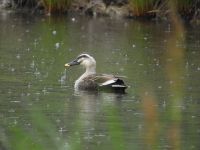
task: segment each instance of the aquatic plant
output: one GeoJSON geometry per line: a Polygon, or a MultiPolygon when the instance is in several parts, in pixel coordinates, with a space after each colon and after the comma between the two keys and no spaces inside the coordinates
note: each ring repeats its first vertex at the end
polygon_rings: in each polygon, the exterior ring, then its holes
{"type": "Polygon", "coordinates": [[[71,4],[73,0],[42,0],[43,6],[44,6],[46,11],[49,13],[62,12],[62,13],[67,11],[71,5],[71,4]]]}

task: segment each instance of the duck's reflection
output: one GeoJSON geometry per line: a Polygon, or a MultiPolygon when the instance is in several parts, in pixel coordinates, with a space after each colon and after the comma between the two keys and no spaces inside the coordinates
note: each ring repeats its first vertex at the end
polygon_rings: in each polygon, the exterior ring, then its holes
{"type": "Polygon", "coordinates": [[[90,112],[94,115],[96,115],[94,114],[100,110],[103,106],[107,105],[111,105],[111,106],[115,105],[124,98],[124,94],[112,93],[101,92],[87,91],[83,91],[75,90],[74,94],[80,101],[80,109],[84,111],[85,113],[89,113],[90,112]]]}
{"type": "Polygon", "coordinates": [[[105,129],[109,127],[110,121],[106,118],[112,114],[108,113],[114,109],[118,108],[119,105],[124,96],[123,94],[109,93],[96,92],[80,91],[75,91],[74,94],[79,100],[79,107],[80,111],[79,116],[79,121],[81,125],[82,131],[84,130],[83,135],[83,139],[88,140],[92,139],[98,136],[99,135],[103,136],[107,136],[105,131],[101,129],[105,129]]]}

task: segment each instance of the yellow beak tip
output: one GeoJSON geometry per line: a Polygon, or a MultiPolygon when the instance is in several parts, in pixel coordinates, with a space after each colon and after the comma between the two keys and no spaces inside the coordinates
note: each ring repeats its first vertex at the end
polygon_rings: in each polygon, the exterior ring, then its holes
{"type": "Polygon", "coordinates": [[[67,67],[71,66],[68,64],[63,65],[66,67],[67,67]]]}

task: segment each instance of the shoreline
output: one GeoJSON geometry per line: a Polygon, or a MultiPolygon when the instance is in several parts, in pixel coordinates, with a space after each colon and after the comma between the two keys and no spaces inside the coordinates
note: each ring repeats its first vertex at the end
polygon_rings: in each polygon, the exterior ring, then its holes
{"type": "MultiPolygon", "coordinates": [[[[9,10],[9,11],[35,14],[51,16],[52,15],[62,15],[69,14],[86,15],[94,17],[101,17],[122,18],[139,19],[144,20],[142,19],[149,20],[154,20],[167,21],[169,20],[169,16],[172,11],[169,5],[165,4],[164,8],[159,8],[161,4],[155,7],[156,3],[152,8],[152,6],[143,10],[140,10],[133,5],[130,0],[93,0],[89,1],[83,0],[72,0],[68,3],[62,7],[57,4],[53,5],[50,5],[43,0],[38,1],[36,0],[21,0],[20,2],[17,0],[2,0],[0,3],[0,11],[9,10]]],[[[189,23],[193,25],[200,25],[200,10],[197,5],[195,10],[189,9],[184,9],[181,11],[176,8],[176,12],[179,17],[183,20],[183,22],[189,23]]],[[[200,6],[200,1],[195,2],[200,6]]]]}

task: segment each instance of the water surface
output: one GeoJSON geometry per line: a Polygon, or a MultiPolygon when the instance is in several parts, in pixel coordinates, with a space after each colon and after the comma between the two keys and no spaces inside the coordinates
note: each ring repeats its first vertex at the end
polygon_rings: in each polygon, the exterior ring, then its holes
{"type": "Polygon", "coordinates": [[[20,150],[27,149],[47,150],[77,149],[104,150],[158,149],[200,149],[199,141],[200,137],[200,91],[200,30],[196,27],[188,27],[181,37],[177,37],[176,31],[169,23],[146,22],[124,19],[94,18],[79,16],[58,17],[34,16],[1,12],[0,23],[0,143],[0,149],[11,149],[20,150]],[[74,82],[84,70],[78,66],[65,70],[64,64],[70,61],[83,52],[87,52],[96,58],[97,64],[97,73],[108,73],[126,76],[125,81],[129,87],[125,95],[109,93],[102,93],[74,92],[73,86],[74,82]]]}

